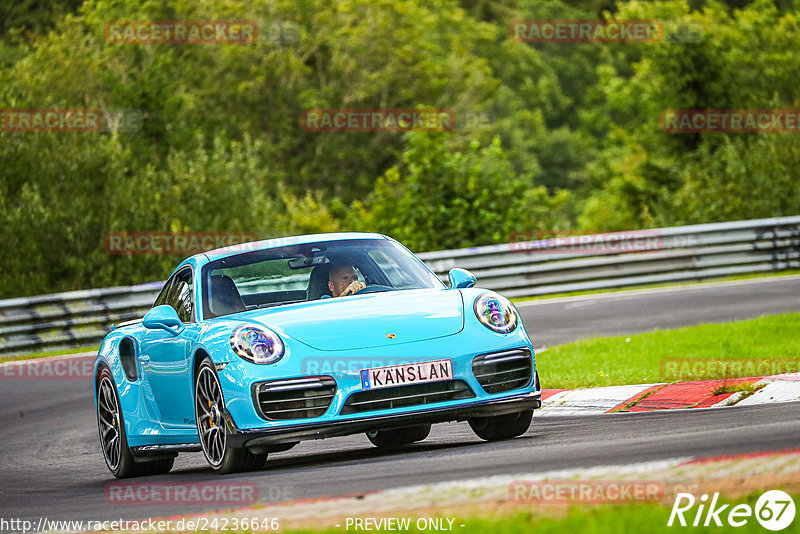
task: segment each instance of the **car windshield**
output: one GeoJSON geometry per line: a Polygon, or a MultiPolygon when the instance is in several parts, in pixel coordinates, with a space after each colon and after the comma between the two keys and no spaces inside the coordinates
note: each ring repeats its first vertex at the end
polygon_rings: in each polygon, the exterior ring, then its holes
{"type": "Polygon", "coordinates": [[[203,305],[205,318],[217,317],[252,309],[270,307],[299,302],[332,298],[329,280],[340,278],[354,284],[360,294],[388,291],[445,287],[443,283],[414,256],[394,241],[383,239],[354,239],[350,240],[327,241],[257,250],[212,261],[203,268],[203,305]]]}

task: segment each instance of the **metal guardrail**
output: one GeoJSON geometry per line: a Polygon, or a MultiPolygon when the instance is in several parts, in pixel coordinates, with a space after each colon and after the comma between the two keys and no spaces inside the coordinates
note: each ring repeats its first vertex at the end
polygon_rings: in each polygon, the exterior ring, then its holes
{"type": "MultiPolygon", "coordinates": [[[[734,275],[800,268],[800,216],[796,216],[656,229],[558,239],[536,240],[418,254],[445,281],[450,268],[457,267],[469,269],[477,278],[480,286],[496,290],[509,297],[523,297],[584,290],[619,288],[649,284],[694,281],[734,275]],[[643,247],[625,247],[619,241],[632,235],[651,240],[643,247]],[[596,245],[604,242],[604,250],[597,250],[596,245]]],[[[13,355],[43,350],[86,347],[98,344],[110,329],[112,323],[141,317],[154,301],[162,281],[141,285],[71,292],[24,298],[0,300],[0,355],[13,355]]]]}
{"type": "MultiPolygon", "coordinates": [[[[559,247],[557,239],[496,245],[427,253],[418,255],[444,280],[449,268],[460,267],[470,270],[477,278],[480,286],[494,289],[509,297],[524,297],[575,291],[618,288],[647,284],[694,281],[726,276],[800,268],[800,216],[796,216],[623,232],[618,234],[632,234],[657,240],[655,246],[646,250],[605,250],[602,254],[588,249],[569,252],[570,247],[559,247]]],[[[613,241],[601,237],[599,241],[609,244],[613,241]]]]}
{"type": "Polygon", "coordinates": [[[40,351],[96,346],[110,330],[112,323],[139,318],[151,307],[163,282],[155,282],[141,285],[69,292],[38,296],[0,300],[0,355],[6,356],[40,351]]]}

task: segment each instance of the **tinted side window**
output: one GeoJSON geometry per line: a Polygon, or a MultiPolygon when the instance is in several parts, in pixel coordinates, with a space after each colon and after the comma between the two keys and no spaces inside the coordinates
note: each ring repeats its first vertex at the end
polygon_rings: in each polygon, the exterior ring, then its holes
{"type": "Polygon", "coordinates": [[[162,288],[153,305],[155,307],[166,304],[167,298],[170,292],[171,288],[175,281],[175,276],[166,282],[162,288]]]}
{"type": "Polygon", "coordinates": [[[177,313],[182,322],[190,322],[192,319],[192,276],[191,269],[185,269],[178,273],[166,283],[162,291],[156,300],[154,306],[165,304],[170,305],[177,313]]]}
{"type": "Polygon", "coordinates": [[[178,274],[178,278],[174,287],[174,292],[170,295],[171,301],[167,302],[176,310],[181,321],[189,323],[192,319],[192,277],[190,269],[178,274]]]}

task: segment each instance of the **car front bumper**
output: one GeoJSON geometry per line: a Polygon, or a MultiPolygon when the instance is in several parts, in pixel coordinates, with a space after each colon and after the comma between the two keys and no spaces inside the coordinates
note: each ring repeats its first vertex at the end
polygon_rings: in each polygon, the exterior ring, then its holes
{"type": "Polygon", "coordinates": [[[244,447],[257,450],[261,448],[267,449],[271,445],[293,443],[306,440],[343,436],[370,431],[454,421],[462,421],[469,418],[494,416],[534,409],[541,407],[541,390],[527,392],[495,399],[473,399],[467,404],[424,409],[420,408],[412,412],[400,414],[387,414],[354,418],[339,418],[334,421],[311,422],[297,425],[249,430],[238,429],[228,411],[224,412],[230,444],[235,447],[244,447]]]}

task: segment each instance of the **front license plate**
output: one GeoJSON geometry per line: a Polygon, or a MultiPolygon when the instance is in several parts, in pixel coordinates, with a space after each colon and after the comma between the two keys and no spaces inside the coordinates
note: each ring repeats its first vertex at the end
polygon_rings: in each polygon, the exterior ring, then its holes
{"type": "Polygon", "coordinates": [[[437,360],[437,361],[409,364],[361,370],[361,381],[363,390],[375,389],[396,386],[453,379],[451,360],[437,360]]]}

